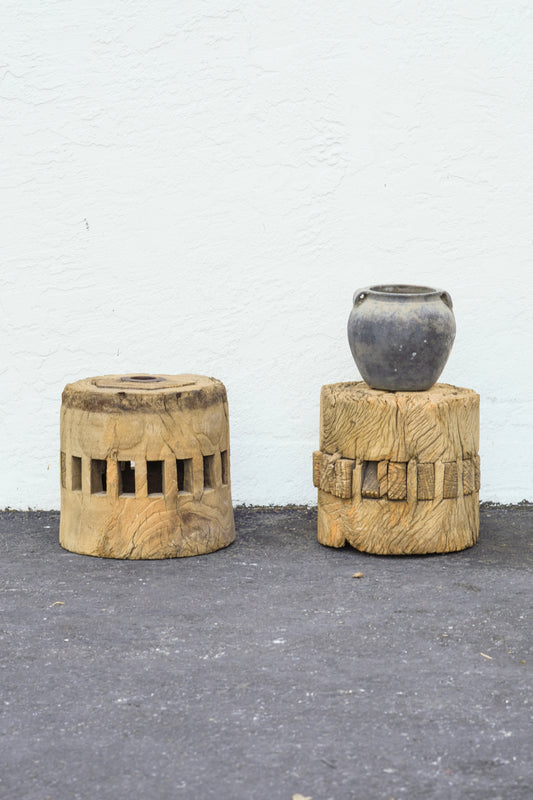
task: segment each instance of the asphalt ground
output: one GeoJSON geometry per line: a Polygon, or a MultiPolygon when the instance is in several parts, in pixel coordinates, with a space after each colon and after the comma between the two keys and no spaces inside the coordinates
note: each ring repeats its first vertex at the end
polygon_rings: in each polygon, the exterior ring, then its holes
{"type": "Polygon", "coordinates": [[[0,798],[7,800],[132,800],[139,797],[160,800],[291,800],[295,794],[314,800],[498,800],[533,799],[532,634],[533,505],[482,508],[480,544],[462,553],[417,557],[369,556],[347,547],[337,551],[317,544],[315,509],[236,509],[237,539],[229,548],[210,555],[176,560],[132,562],[99,559],[67,553],[58,545],[58,512],[3,512],[0,516],[0,798]]]}

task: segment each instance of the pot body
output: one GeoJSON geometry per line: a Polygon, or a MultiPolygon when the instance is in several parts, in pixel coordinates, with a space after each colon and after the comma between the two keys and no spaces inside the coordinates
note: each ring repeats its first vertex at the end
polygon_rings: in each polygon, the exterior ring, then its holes
{"type": "Polygon", "coordinates": [[[371,388],[392,391],[421,391],[429,389],[438,379],[447,361],[454,341],[456,328],[451,297],[447,292],[429,287],[402,285],[381,285],[358,290],[354,296],[354,303],[348,322],[348,338],[353,357],[364,380],[371,388]]]}

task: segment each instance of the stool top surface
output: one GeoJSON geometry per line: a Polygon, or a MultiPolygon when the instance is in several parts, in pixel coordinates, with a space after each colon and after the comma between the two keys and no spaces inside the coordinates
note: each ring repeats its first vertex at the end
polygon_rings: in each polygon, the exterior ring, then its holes
{"type": "Polygon", "coordinates": [[[176,407],[197,407],[211,405],[215,402],[226,401],[226,391],[224,385],[216,378],[193,374],[172,375],[155,373],[132,373],[124,375],[108,375],[86,378],[66,385],[62,397],[63,406],[91,411],[107,411],[115,409],[134,410],[156,410],[162,404],[165,408],[176,407]]]}
{"type": "Polygon", "coordinates": [[[323,391],[355,400],[363,399],[384,401],[394,405],[402,399],[423,402],[433,402],[446,401],[469,396],[477,398],[477,393],[472,389],[441,383],[436,383],[427,390],[419,391],[388,391],[380,389],[373,389],[363,381],[352,381],[327,384],[322,387],[323,391]]]}
{"type": "MultiPolygon", "coordinates": [[[[132,374],[102,376],[87,379],[97,388],[108,389],[116,389],[124,391],[158,391],[177,388],[182,389],[197,390],[213,384],[214,379],[202,375],[188,374],[173,375],[148,373],[130,373],[132,374]]],[[[77,383],[85,383],[84,380],[77,383]]]]}

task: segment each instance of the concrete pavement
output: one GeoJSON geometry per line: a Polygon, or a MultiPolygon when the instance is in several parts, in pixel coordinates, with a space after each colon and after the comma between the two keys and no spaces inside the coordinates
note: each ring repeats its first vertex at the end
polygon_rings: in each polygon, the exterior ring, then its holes
{"type": "Polygon", "coordinates": [[[296,794],[315,800],[528,800],[533,797],[532,636],[533,505],[482,508],[480,544],[464,553],[419,557],[379,557],[322,547],[316,540],[315,509],[236,509],[237,539],[228,549],[196,558],[143,562],[101,560],[65,552],[59,545],[57,512],[5,512],[0,515],[0,798],[7,800],[127,800],[131,798],[225,800],[290,800],[296,794]]]}

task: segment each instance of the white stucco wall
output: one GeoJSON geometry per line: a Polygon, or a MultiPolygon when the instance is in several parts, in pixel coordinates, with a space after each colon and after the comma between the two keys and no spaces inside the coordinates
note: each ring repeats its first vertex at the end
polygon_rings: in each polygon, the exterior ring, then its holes
{"type": "Polygon", "coordinates": [[[63,384],[90,375],[135,371],[196,372],[219,377],[227,386],[231,414],[233,495],[235,503],[315,503],[310,457],[318,442],[320,385],[358,377],[346,340],[346,322],[355,288],[384,281],[424,283],[446,288],[454,298],[458,335],[442,380],[476,389],[482,396],[482,498],[505,502],[533,500],[532,307],[533,209],[533,8],[522,2],[364,2],[209,0],[104,1],[58,0],[3,3],[0,69],[2,382],[0,506],[58,508],[58,420],[63,384]]]}

